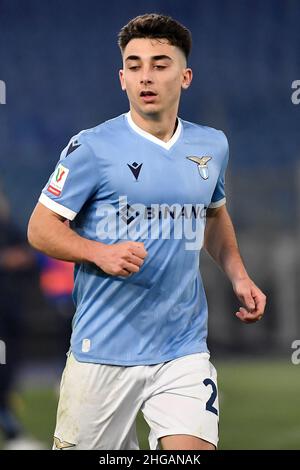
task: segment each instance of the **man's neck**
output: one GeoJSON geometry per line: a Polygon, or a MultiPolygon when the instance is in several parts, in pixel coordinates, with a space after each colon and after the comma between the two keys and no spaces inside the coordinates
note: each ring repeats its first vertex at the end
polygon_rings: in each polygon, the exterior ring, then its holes
{"type": "Polygon", "coordinates": [[[176,130],[177,126],[177,113],[171,113],[163,118],[155,120],[156,119],[147,119],[138,114],[131,106],[130,111],[131,117],[134,123],[139,127],[145,131],[151,134],[162,141],[167,142],[171,139],[176,130]]]}

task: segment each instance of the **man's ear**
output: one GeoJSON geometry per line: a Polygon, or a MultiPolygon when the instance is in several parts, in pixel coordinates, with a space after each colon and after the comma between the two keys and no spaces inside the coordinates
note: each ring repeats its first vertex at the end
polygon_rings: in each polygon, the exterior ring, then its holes
{"type": "Polygon", "coordinates": [[[124,77],[124,72],[122,68],[120,71],[119,69],[119,77],[121,85],[122,90],[125,91],[126,91],[126,87],[124,77]]]}
{"type": "Polygon", "coordinates": [[[186,68],[183,73],[183,77],[182,86],[183,89],[187,89],[191,84],[193,78],[193,74],[192,69],[188,68],[186,68]]]}

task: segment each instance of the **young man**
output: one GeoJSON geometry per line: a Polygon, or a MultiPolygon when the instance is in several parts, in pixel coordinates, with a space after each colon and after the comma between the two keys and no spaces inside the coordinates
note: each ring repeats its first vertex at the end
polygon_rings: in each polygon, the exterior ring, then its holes
{"type": "Polygon", "coordinates": [[[255,322],[263,316],[266,297],[248,276],[240,256],[232,224],[225,205],[224,178],[228,156],[228,144],[223,132],[181,120],[177,116],[181,90],[190,87],[193,72],[186,66],[191,44],[191,36],[188,30],[170,17],[150,13],[131,20],[119,33],[119,43],[123,59],[123,68],[120,72],[121,87],[128,93],[130,112],[76,135],[62,153],[60,161],[42,193],[29,223],[28,235],[31,245],[51,256],[76,263],[74,295],[76,306],[70,350],[62,382],[55,434],[55,447],[70,449],[138,449],[134,420],[140,408],[150,427],[150,446],[155,449],[159,442],[162,449],[215,449],[218,441],[218,405],[216,372],[210,361],[206,343],[207,329],[207,306],[199,269],[199,255],[202,244],[227,275],[242,306],[236,315],[243,322],[255,322]],[[63,223],[67,218],[72,222],[70,228],[63,223]]]}

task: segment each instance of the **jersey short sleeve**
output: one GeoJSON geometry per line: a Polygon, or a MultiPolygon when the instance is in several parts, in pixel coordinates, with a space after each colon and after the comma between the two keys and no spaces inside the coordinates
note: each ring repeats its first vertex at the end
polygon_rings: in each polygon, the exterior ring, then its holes
{"type": "Polygon", "coordinates": [[[226,203],[225,186],[225,177],[229,156],[229,149],[228,142],[226,136],[222,133],[224,137],[225,141],[224,148],[224,156],[220,172],[215,189],[213,193],[213,194],[209,208],[216,208],[221,206],[225,204],[226,203]]]}
{"type": "Polygon", "coordinates": [[[91,148],[82,136],[78,136],[73,138],[62,152],[58,163],[54,171],[43,189],[38,201],[51,210],[69,220],[73,220],[82,207],[97,189],[99,182],[98,168],[96,164],[96,159],[91,148]]]}

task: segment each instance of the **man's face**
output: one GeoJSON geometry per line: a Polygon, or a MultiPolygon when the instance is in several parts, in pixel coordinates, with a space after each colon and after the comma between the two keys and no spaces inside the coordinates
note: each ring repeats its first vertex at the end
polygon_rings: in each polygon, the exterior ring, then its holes
{"type": "Polygon", "coordinates": [[[182,51],[175,46],[169,44],[166,39],[158,39],[140,38],[131,40],[127,45],[123,54],[123,68],[120,72],[120,78],[122,89],[126,90],[130,103],[139,114],[146,116],[158,115],[165,111],[172,109],[177,109],[182,88],[188,88],[192,79],[192,73],[191,69],[186,68],[186,60],[182,51]]]}

